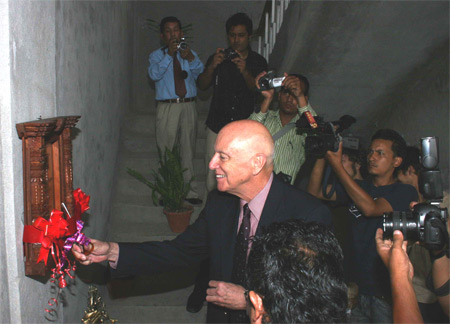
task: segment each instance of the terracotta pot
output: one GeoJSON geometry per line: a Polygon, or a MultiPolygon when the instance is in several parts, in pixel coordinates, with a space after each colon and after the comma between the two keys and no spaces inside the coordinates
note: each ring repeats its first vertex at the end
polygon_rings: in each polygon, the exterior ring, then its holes
{"type": "Polygon", "coordinates": [[[171,231],[175,233],[181,233],[185,231],[188,226],[190,222],[191,215],[193,212],[193,206],[189,205],[185,205],[186,209],[186,210],[174,212],[168,211],[164,209],[163,212],[166,215],[171,231]]]}

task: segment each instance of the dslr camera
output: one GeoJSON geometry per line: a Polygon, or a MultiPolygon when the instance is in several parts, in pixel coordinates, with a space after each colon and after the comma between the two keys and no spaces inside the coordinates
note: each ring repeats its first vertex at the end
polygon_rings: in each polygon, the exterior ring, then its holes
{"type": "Polygon", "coordinates": [[[235,51],[231,48],[224,49],[226,50],[221,51],[224,55],[224,60],[232,60],[241,56],[235,51]]]}
{"type": "Polygon", "coordinates": [[[267,74],[260,78],[258,81],[259,86],[261,91],[263,91],[275,88],[283,86],[282,85],[283,80],[284,82],[285,77],[276,77],[274,71],[268,71],[267,74]]]}
{"type": "Polygon", "coordinates": [[[342,141],[344,147],[357,150],[359,147],[359,139],[355,137],[343,137],[340,133],[352,125],[356,120],[355,118],[349,115],[344,115],[339,120],[330,122],[325,122],[322,117],[318,116],[314,117],[317,123],[318,128],[312,128],[305,124],[304,120],[300,118],[297,122],[297,131],[299,134],[304,133],[308,134],[305,140],[305,153],[315,157],[323,157],[327,151],[337,151],[339,147],[339,143],[342,141]]]}
{"type": "Polygon", "coordinates": [[[177,43],[177,50],[186,50],[188,46],[188,45],[184,37],[182,37],[181,39],[180,37],[180,41],[181,42],[177,43]]]}
{"type": "Polygon", "coordinates": [[[420,191],[428,203],[417,204],[412,211],[402,212],[397,211],[383,214],[383,230],[385,238],[392,238],[395,230],[401,230],[405,240],[422,242],[427,249],[432,250],[440,250],[448,243],[449,239],[447,227],[448,212],[446,208],[440,208],[438,204],[442,201],[443,195],[442,184],[440,176],[440,171],[437,167],[439,158],[438,153],[438,137],[426,137],[421,139],[422,153],[421,158],[421,162],[423,169],[419,175],[419,185],[420,191]]]}

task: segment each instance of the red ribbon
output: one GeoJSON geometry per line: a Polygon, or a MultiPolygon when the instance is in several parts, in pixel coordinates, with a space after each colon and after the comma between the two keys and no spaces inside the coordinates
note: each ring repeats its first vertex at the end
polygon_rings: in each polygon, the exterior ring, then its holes
{"type": "MultiPolygon", "coordinates": [[[[41,243],[41,248],[37,263],[43,260],[46,266],[49,252],[51,251],[54,256],[55,251],[53,251],[53,243],[58,246],[57,251],[61,244],[60,240],[67,235],[68,226],[68,222],[62,217],[63,213],[61,211],[53,209],[49,221],[39,216],[33,223],[33,225],[25,225],[23,240],[26,243],[41,243]]],[[[59,255],[58,251],[55,252],[59,255]]]]}
{"type": "Polygon", "coordinates": [[[72,216],[69,220],[68,218],[69,226],[68,235],[72,235],[76,233],[77,231],[77,227],[76,225],[78,220],[81,220],[81,215],[90,208],[89,206],[90,196],[87,195],[79,188],[73,191],[74,205],[74,211],[72,216]]]}

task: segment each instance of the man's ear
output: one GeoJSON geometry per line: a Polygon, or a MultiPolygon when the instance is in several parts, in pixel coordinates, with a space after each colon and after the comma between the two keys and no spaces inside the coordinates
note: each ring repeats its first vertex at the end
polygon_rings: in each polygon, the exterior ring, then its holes
{"type": "Polygon", "coordinates": [[[252,309],[250,316],[251,323],[254,324],[261,324],[262,322],[263,316],[265,313],[261,296],[256,293],[257,292],[251,291],[249,293],[249,297],[252,309]]]}
{"type": "Polygon", "coordinates": [[[398,156],[394,158],[394,166],[395,168],[401,165],[401,164],[403,160],[403,158],[402,157],[398,157],[398,156]]]}
{"type": "Polygon", "coordinates": [[[265,155],[261,153],[257,153],[259,154],[254,155],[252,159],[253,173],[253,175],[255,175],[259,174],[264,167],[266,163],[267,159],[265,155]]]}

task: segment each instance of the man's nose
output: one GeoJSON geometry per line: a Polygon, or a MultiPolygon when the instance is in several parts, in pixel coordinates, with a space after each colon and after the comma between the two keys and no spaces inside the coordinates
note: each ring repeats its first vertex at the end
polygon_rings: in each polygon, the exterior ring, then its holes
{"type": "Polygon", "coordinates": [[[209,165],[209,169],[214,170],[217,168],[218,157],[218,153],[215,153],[211,160],[210,159],[209,165]]]}

